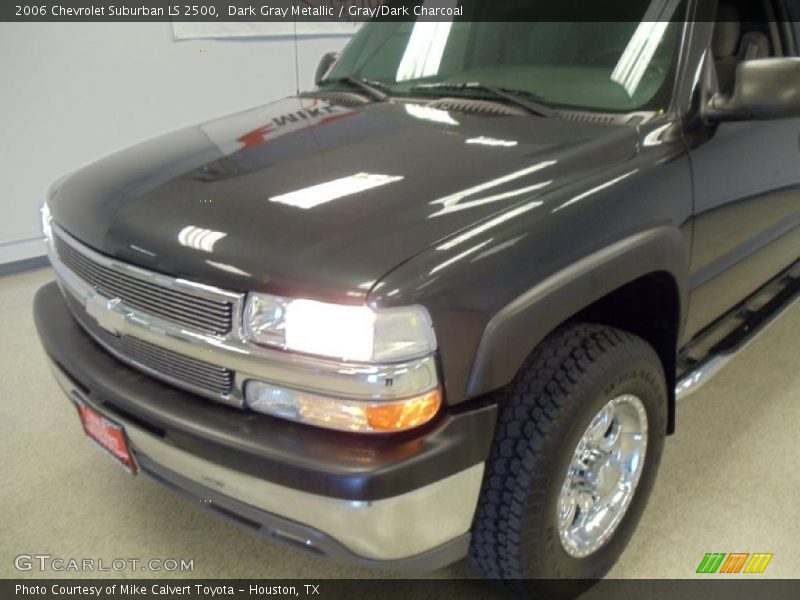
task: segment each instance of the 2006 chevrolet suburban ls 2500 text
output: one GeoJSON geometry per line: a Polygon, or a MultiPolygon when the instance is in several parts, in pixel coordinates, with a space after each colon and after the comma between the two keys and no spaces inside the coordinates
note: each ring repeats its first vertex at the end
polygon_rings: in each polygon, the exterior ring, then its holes
{"type": "Polygon", "coordinates": [[[448,23],[367,23],[338,57],[325,56],[315,90],[140,144],[73,173],[53,185],[43,211],[43,225],[57,281],[40,289],[35,300],[36,325],[59,382],[78,407],[85,431],[132,471],[138,470],[263,533],[340,561],[398,569],[434,569],[468,555],[473,566],[491,579],[597,578],[610,569],[631,537],[653,486],[666,436],[674,430],[676,398],[698,386],[795,298],[800,284],[800,62],[794,4],[779,1],[722,3],[656,2],[618,22],[533,22],[504,3],[467,2],[465,20],[448,23]]]}

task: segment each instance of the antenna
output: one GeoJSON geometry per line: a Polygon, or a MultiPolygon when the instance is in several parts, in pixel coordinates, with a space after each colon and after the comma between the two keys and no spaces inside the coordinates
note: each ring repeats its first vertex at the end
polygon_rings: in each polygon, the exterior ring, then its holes
{"type": "Polygon", "coordinates": [[[296,86],[296,93],[298,96],[300,92],[299,69],[299,57],[297,23],[297,18],[295,15],[294,24],[294,44],[295,64],[296,86]]]}

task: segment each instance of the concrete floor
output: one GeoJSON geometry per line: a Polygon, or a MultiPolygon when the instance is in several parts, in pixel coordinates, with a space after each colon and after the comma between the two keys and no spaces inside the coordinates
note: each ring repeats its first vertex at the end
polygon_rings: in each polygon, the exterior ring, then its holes
{"type": "MultiPolygon", "coordinates": [[[[390,573],[336,566],[262,539],[176,497],[146,477],[129,477],[85,440],[74,411],[50,375],[32,323],[31,304],[36,289],[53,277],[50,269],[0,278],[0,373],[0,449],[3,489],[0,499],[0,577],[38,576],[38,572],[20,573],[13,568],[13,557],[22,553],[41,553],[70,558],[194,558],[195,571],[174,576],[213,578],[346,578],[393,577],[390,573]]],[[[708,385],[679,406],[678,431],[668,442],[655,490],[646,513],[631,543],[611,576],[622,578],[692,578],[705,552],[774,552],[774,557],[763,577],[791,578],[800,576],[800,501],[800,446],[797,441],[800,424],[800,306],[796,305],[708,385]]],[[[462,563],[427,575],[438,578],[461,578],[470,575],[462,563]]],[[[123,573],[116,576],[145,576],[149,573],[123,573]]],[[[48,576],[82,576],[52,573],[48,576]]]]}

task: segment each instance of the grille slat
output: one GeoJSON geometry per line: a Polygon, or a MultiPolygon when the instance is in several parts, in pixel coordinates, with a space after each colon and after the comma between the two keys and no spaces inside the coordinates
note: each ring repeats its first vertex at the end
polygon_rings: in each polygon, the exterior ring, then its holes
{"type": "Polygon", "coordinates": [[[135,338],[124,336],[120,337],[108,336],[107,343],[121,354],[152,370],[223,395],[231,391],[233,384],[233,373],[229,370],[220,368],[214,365],[193,359],[164,349],[135,338]]]}
{"type": "MultiPolygon", "coordinates": [[[[181,355],[170,355],[171,363],[162,365],[163,370],[169,369],[182,372],[184,374],[214,382],[224,379],[225,375],[228,371],[225,369],[217,369],[212,365],[200,363],[183,361],[181,355]]],[[[127,338],[122,338],[121,347],[132,356],[135,355],[143,359],[150,364],[157,364],[165,358],[163,354],[154,352],[150,349],[130,343],[127,338]]]]}
{"type": "Polygon", "coordinates": [[[112,281],[117,280],[122,283],[140,287],[152,293],[161,295],[179,303],[183,302],[191,306],[201,304],[212,310],[220,311],[224,309],[221,302],[209,300],[175,291],[160,285],[132,277],[97,264],[81,254],[67,244],[62,242],[59,249],[60,254],[69,254],[69,260],[73,261],[75,265],[90,270],[99,275],[113,275],[112,281]]]}
{"type": "Polygon", "coordinates": [[[199,331],[216,335],[224,335],[232,330],[233,310],[232,302],[195,296],[168,288],[153,282],[145,281],[120,272],[100,263],[81,253],[58,235],[55,235],[55,246],[60,260],[75,274],[99,292],[112,298],[118,298],[126,305],[144,312],[199,331]]]}
{"type": "Polygon", "coordinates": [[[220,313],[229,312],[229,307],[221,306],[219,302],[209,301],[170,290],[162,286],[133,278],[97,265],[78,253],[68,245],[64,244],[60,251],[62,255],[69,254],[68,260],[76,267],[88,272],[95,277],[104,277],[106,282],[113,286],[124,286],[140,288],[151,294],[161,296],[170,301],[191,308],[202,305],[204,309],[220,313]]]}
{"type": "MultiPolygon", "coordinates": [[[[153,299],[158,299],[173,304],[176,309],[191,310],[195,308],[191,303],[178,299],[173,299],[168,296],[159,294],[157,291],[142,292],[136,288],[131,288],[123,279],[116,282],[108,278],[106,274],[88,265],[75,266],[74,271],[79,271],[84,277],[84,279],[95,279],[97,283],[96,287],[101,288],[115,296],[117,292],[123,294],[130,295],[131,298],[146,304],[153,299]]],[[[214,308],[209,307],[204,309],[216,317],[224,318],[230,314],[230,310],[214,308]]],[[[169,308],[160,307],[165,310],[170,310],[169,308]]]]}
{"type": "MultiPolygon", "coordinates": [[[[134,308],[139,308],[146,311],[150,306],[150,299],[136,292],[114,286],[108,285],[102,276],[98,276],[96,287],[100,292],[110,297],[119,297],[124,296],[127,304],[134,308]]],[[[178,308],[174,309],[167,306],[162,306],[158,308],[165,314],[171,315],[174,319],[180,321],[185,313],[178,308]]],[[[216,323],[216,319],[196,318],[197,322],[213,329],[216,323]]],[[[86,280],[87,278],[86,274],[83,270],[73,269],[86,280]]],[[[225,318],[224,314],[219,318],[225,318]]]]}
{"type": "MultiPolygon", "coordinates": [[[[173,360],[175,368],[179,368],[189,373],[194,373],[201,377],[207,377],[214,379],[218,376],[224,375],[228,370],[208,363],[204,363],[191,358],[184,361],[185,356],[178,354],[172,353],[171,357],[173,360]]],[[[157,351],[156,346],[145,346],[146,342],[138,343],[142,341],[128,336],[119,338],[122,340],[121,347],[129,350],[149,359],[153,363],[164,358],[164,354],[157,351]]]]}
{"type": "Polygon", "coordinates": [[[189,365],[179,361],[180,357],[172,356],[168,357],[172,362],[168,363],[163,359],[168,358],[162,355],[155,355],[145,349],[133,347],[129,344],[121,344],[121,349],[125,351],[126,355],[136,359],[143,364],[150,366],[160,371],[179,374],[185,379],[193,381],[203,381],[215,385],[226,382],[225,371],[215,372],[208,369],[204,373],[202,365],[189,365]]]}

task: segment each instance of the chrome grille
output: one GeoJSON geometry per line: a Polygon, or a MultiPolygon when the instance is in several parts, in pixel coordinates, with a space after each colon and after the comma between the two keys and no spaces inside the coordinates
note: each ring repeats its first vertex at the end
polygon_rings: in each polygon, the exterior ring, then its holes
{"type": "Polygon", "coordinates": [[[217,400],[226,401],[234,395],[235,374],[233,370],[193,358],[127,335],[114,335],[100,328],[87,314],[80,300],[67,287],[64,296],[71,311],[79,323],[97,342],[118,359],[129,365],[175,385],[217,400]]]}
{"type": "Polygon", "coordinates": [[[219,395],[226,395],[231,392],[233,385],[233,371],[176,353],[129,336],[104,336],[104,340],[110,347],[124,357],[131,360],[138,366],[142,366],[166,377],[187,383],[219,395]]]}
{"type": "Polygon", "coordinates": [[[61,262],[76,275],[104,296],[120,299],[126,306],[199,331],[216,335],[225,335],[231,331],[233,318],[233,303],[226,300],[218,300],[193,295],[123,273],[93,259],[68,242],[59,230],[54,237],[56,251],[61,262]]]}

